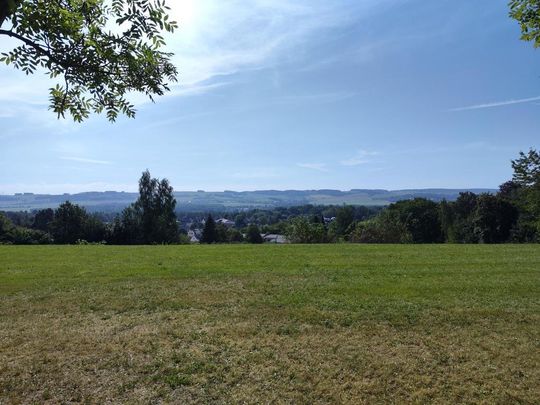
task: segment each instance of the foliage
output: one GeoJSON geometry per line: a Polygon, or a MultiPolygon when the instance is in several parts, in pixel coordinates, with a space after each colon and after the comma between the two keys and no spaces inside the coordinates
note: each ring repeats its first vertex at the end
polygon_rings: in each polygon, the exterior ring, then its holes
{"type": "Polygon", "coordinates": [[[55,243],[64,244],[73,244],[80,240],[85,240],[91,242],[98,242],[103,241],[106,237],[106,230],[104,224],[97,218],[88,214],[85,209],[68,201],[66,201],[57,208],[54,213],[54,218],[50,225],[50,229],[55,243]]]}
{"type": "Polygon", "coordinates": [[[152,177],[147,169],[142,175],[139,181],[139,197],[133,206],[134,210],[140,215],[140,221],[142,228],[143,239],[145,243],[171,243],[176,241],[178,236],[178,230],[175,213],[176,201],[173,194],[173,189],[166,178],[161,180],[152,177]]]}
{"type": "Polygon", "coordinates": [[[480,243],[501,243],[509,240],[511,232],[517,221],[518,213],[517,209],[509,202],[497,196],[489,194],[481,194],[478,198],[475,212],[473,218],[474,233],[480,243]]]}
{"type": "Polygon", "coordinates": [[[205,222],[204,228],[200,242],[208,244],[217,243],[219,240],[215,221],[210,213],[205,222]]]}
{"type": "Polygon", "coordinates": [[[176,201],[173,194],[173,189],[166,178],[161,180],[152,177],[147,169],[142,175],[139,181],[139,197],[135,203],[123,210],[121,217],[115,220],[114,227],[115,238],[118,243],[135,244],[170,243],[174,243],[178,242],[179,233],[175,213],[176,201]]]}
{"type": "Polygon", "coordinates": [[[70,114],[75,121],[83,121],[92,112],[100,113],[105,110],[108,119],[114,121],[120,113],[133,117],[136,109],[125,97],[131,92],[141,92],[152,100],[155,95],[162,95],[169,90],[168,83],[176,80],[177,71],[170,60],[172,54],[160,50],[165,43],[162,32],[173,32],[178,25],[168,19],[167,8],[163,0],[114,0],[110,2],[103,0],[15,0],[0,10],[0,27],[9,24],[8,29],[0,29],[0,34],[17,39],[22,43],[12,50],[1,54],[0,60],[28,74],[34,74],[38,68],[43,68],[51,78],[61,78],[63,83],[50,88],[50,108],[60,117],[70,114]]]}
{"type": "Polygon", "coordinates": [[[519,158],[512,161],[512,167],[514,171],[513,177],[513,181],[519,185],[525,187],[533,187],[539,183],[540,183],[540,153],[534,149],[530,149],[528,153],[520,152],[519,158]]]}
{"type": "Polygon", "coordinates": [[[518,208],[519,212],[519,216],[517,224],[513,232],[514,240],[520,242],[528,242],[540,240],[540,153],[534,149],[530,149],[527,153],[521,152],[518,158],[512,161],[512,167],[514,171],[511,186],[506,183],[503,188],[501,185],[501,193],[504,192],[504,197],[518,208]]]}
{"type": "Polygon", "coordinates": [[[310,222],[306,217],[298,217],[291,220],[285,234],[289,242],[294,243],[301,243],[305,244],[316,243],[322,243],[326,242],[326,230],[323,224],[310,222]]]}
{"type": "Polygon", "coordinates": [[[357,223],[351,233],[350,237],[350,241],[356,243],[410,243],[412,240],[412,236],[405,225],[394,212],[387,210],[384,211],[375,218],[365,221],[357,223]]]}
{"type": "Polygon", "coordinates": [[[520,25],[522,33],[522,39],[526,41],[532,41],[535,47],[540,47],[540,0],[511,0],[509,4],[510,8],[510,16],[516,20],[517,20],[520,25]]]}
{"type": "Polygon", "coordinates": [[[263,239],[261,235],[261,232],[258,226],[254,224],[250,224],[247,229],[246,234],[246,241],[249,243],[255,244],[259,244],[263,243],[263,239]]]}
{"type": "Polygon", "coordinates": [[[228,230],[227,233],[228,242],[233,243],[239,243],[244,241],[244,237],[240,231],[236,229],[232,228],[228,230]]]}
{"type": "Polygon", "coordinates": [[[49,232],[51,224],[54,219],[54,210],[50,208],[46,209],[40,210],[35,214],[31,228],[40,230],[44,232],[49,232]]]}
{"type": "Polygon", "coordinates": [[[349,228],[352,224],[354,220],[354,208],[351,206],[342,206],[337,211],[335,222],[335,233],[337,237],[344,236],[349,230],[349,228]]]}
{"type": "MultiPolygon", "coordinates": [[[[205,221],[202,213],[182,214],[179,222],[183,228],[200,229],[200,223],[205,223],[201,243],[228,243],[245,241],[240,229],[244,230],[246,222],[251,224],[247,229],[247,242],[261,243],[261,227],[264,233],[285,234],[290,243],[319,243],[348,241],[360,243],[481,243],[536,242],[540,240],[540,155],[532,148],[528,154],[521,153],[519,158],[513,161],[514,180],[502,184],[498,193],[477,195],[470,192],[460,193],[456,201],[450,202],[443,200],[439,203],[422,198],[399,201],[382,210],[363,207],[341,206],[320,207],[310,205],[263,210],[259,209],[234,213],[223,213],[223,217],[235,218],[236,229],[217,224],[209,214],[205,221]]],[[[56,243],[75,243],[78,239],[97,242],[107,239],[108,243],[121,244],[179,243],[179,231],[175,213],[176,201],[173,196],[173,191],[167,180],[152,179],[147,170],[139,182],[139,200],[126,209],[107,227],[97,215],[90,216],[80,207],[68,203],[62,205],[51,220],[52,211],[48,210],[39,211],[33,215],[27,212],[9,213],[10,218],[2,217],[1,229],[25,228],[29,227],[46,232],[52,232],[56,243]]],[[[34,234],[29,236],[18,230],[18,238],[10,231],[9,241],[4,235],[4,242],[39,240],[42,235],[34,234]]]]}
{"type": "Polygon", "coordinates": [[[446,241],[454,243],[478,243],[478,235],[475,231],[473,221],[473,217],[476,211],[478,196],[470,192],[460,193],[456,201],[448,204],[445,203],[441,210],[441,223],[442,231],[446,236],[446,241]]]}
{"type": "Polygon", "coordinates": [[[48,244],[52,243],[52,238],[48,233],[38,230],[30,229],[26,227],[18,226],[14,225],[8,217],[2,213],[0,213],[0,244],[16,244],[20,245],[43,244],[48,244]]]}
{"type": "Polygon", "coordinates": [[[388,209],[393,215],[396,215],[400,223],[404,225],[407,231],[410,235],[413,243],[437,243],[442,241],[441,222],[440,222],[438,205],[434,202],[423,198],[416,198],[412,200],[403,200],[390,205],[388,209]]]}

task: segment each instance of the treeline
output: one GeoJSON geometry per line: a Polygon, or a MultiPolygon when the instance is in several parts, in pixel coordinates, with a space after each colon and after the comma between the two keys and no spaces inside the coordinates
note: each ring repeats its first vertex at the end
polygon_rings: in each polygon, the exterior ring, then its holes
{"type": "Polygon", "coordinates": [[[359,243],[483,243],[528,242],[536,241],[536,234],[523,232],[519,224],[519,212],[513,203],[507,200],[500,193],[496,195],[484,194],[477,195],[469,192],[461,194],[455,202],[442,201],[438,203],[422,198],[400,201],[391,205],[373,218],[363,221],[355,221],[338,226],[333,223],[328,226],[310,221],[304,217],[293,219],[287,230],[286,236],[291,242],[300,243],[348,242],[359,243]]]}
{"type": "Polygon", "coordinates": [[[523,153],[511,163],[514,170],[513,179],[501,185],[498,194],[461,193],[456,201],[436,202],[421,198],[399,201],[383,209],[352,206],[318,206],[308,205],[268,210],[257,209],[234,213],[223,213],[222,217],[232,221],[225,225],[206,213],[177,215],[176,202],[173,196],[173,190],[166,179],[152,179],[148,171],[144,172],[139,182],[139,199],[113,218],[89,213],[81,207],[67,201],[55,210],[46,209],[31,213],[0,213],[0,243],[27,244],[41,244],[54,243],[63,244],[86,243],[131,244],[160,244],[189,243],[188,231],[197,236],[201,243],[236,243],[240,242],[263,243],[263,234],[283,235],[290,243],[329,243],[342,242],[365,243],[530,243],[540,242],[540,154],[532,148],[527,154],[523,153]]]}
{"type": "Polygon", "coordinates": [[[145,170],[139,182],[139,197],[136,202],[126,208],[109,223],[104,222],[98,214],[90,214],[82,207],[68,201],[62,204],[55,210],[47,209],[36,212],[33,218],[27,214],[17,216],[18,221],[13,222],[4,214],[0,214],[0,243],[27,244],[44,244],[48,243],[67,244],[105,243],[112,244],[157,244],[188,243],[187,236],[181,234],[177,224],[175,212],[176,202],[173,196],[173,189],[166,179],[160,180],[151,177],[149,172],[145,170]]]}
{"type": "Polygon", "coordinates": [[[439,203],[421,198],[400,201],[392,204],[374,217],[363,221],[338,221],[327,226],[317,221],[311,221],[305,217],[292,220],[286,231],[289,241],[300,243],[317,243],[343,241],[359,243],[529,243],[540,242],[540,154],[532,149],[526,154],[521,152],[518,159],[511,162],[514,172],[513,179],[501,185],[498,194],[476,194],[469,192],[463,193],[453,202],[443,201],[439,203]]]}

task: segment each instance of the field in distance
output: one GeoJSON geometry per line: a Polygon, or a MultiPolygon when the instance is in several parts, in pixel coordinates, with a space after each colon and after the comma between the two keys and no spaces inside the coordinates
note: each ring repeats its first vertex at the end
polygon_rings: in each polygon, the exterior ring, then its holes
{"type": "Polygon", "coordinates": [[[156,403],[378,403],[382,402],[487,403],[536,403],[540,397],[540,245],[415,245],[337,245],[252,245],[123,247],[101,246],[0,246],[0,403],[156,403]]]}

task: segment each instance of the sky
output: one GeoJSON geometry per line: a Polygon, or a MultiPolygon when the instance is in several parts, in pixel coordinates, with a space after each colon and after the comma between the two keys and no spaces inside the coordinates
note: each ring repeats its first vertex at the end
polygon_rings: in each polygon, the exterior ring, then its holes
{"type": "MultiPolygon", "coordinates": [[[[168,0],[179,29],[166,40],[181,75],[170,93],[153,103],[136,96],[137,118],[122,118],[112,125],[104,116],[94,116],[82,124],[58,119],[48,108],[48,89],[55,85],[43,72],[30,76],[6,66],[0,66],[0,195],[19,192],[66,193],[109,190],[135,191],[142,170],[149,169],[153,177],[168,178],[176,190],[334,189],[494,188],[512,177],[511,160],[530,148],[540,148],[540,51],[520,39],[519,25],[508,17],[507,0],[226,0],[168,0]]],[[[15,43],[1,38],[0,51],[6,51],[15,43]]]]}

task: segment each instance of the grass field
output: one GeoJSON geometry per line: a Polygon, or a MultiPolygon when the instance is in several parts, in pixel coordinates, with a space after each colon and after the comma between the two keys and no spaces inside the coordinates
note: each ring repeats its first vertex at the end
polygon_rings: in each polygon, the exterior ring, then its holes
{"type": "Polygon", "coordinates": [[[373,246],[369,245],[279,246],[226,245],[222,246],[182,246],[126,247],[86,246],[0,247],[0,403],[390,403],[538,403],[540,396],[540,246],[527,245],[477,246],[373,246]]]}

